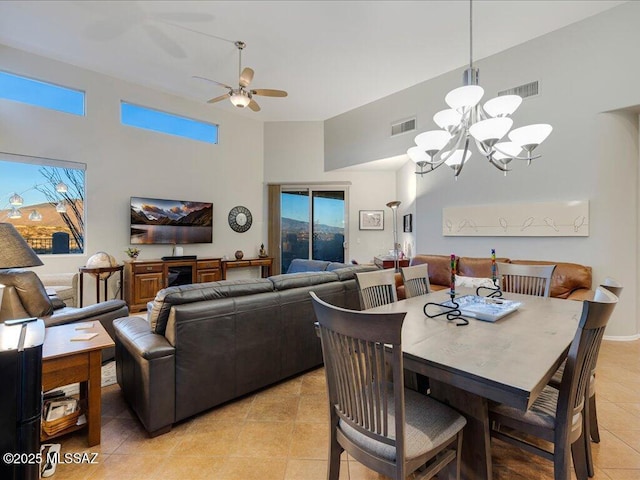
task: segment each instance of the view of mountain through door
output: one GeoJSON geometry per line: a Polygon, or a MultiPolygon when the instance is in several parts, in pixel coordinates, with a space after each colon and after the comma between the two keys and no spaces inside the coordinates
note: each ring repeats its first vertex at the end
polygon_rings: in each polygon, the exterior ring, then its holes
{"type": "Polygon", "coordinates": [[[345,190],[285,189],[283,188],[281,195],[281,236],[282,272],[286,272],[291,262],[295,258],[321,260],[336,262],[344,262],[345,256],[345,190]]]}

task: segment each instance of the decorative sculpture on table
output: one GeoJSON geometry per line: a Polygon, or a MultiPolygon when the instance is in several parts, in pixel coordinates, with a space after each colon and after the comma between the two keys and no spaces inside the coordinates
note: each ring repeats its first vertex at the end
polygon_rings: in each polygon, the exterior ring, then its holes
{"type": "Polygon", "coordinates": [[[481,290],[488,290],[492,293],[490,293],[485,296],[493,298],[498,298],[502,297],[501,285],[498,280],[497,274],[497,270],[495,249],[491,249],[491,270],[493,287],[479,286],[476,290],[476,295],[481,296],[481,290]]]}
{"type": "Polygon", "coordinates": [[[268,255],[266,249],[264,248],[264,244],[261,244],[258,256],[260,257],[258,258],[264,258],[268,257],[268,255]]]}
{"type": "Polygon", "coordinates": [[[455,254],[451,254],[451,260],[450,267],[451,271],[450,292],[449,291],[450,301],[441,303],[431,302],[426,303],[423,308],[423,313],[429,318],[436,318],[445,315],[448,321],[456,321],[455,326],[461,326],[468,325],[469,321],[462,317],[462,314],[459,303],[455,301],[456,265],[456,258],[455,254]],[[439,308],[439,313],[428,313],[428,312],[430,306],[439,308]]]}

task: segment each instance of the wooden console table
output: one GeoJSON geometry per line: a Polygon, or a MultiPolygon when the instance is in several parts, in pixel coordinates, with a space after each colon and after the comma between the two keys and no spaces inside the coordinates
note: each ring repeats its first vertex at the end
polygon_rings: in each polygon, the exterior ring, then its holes
{"type": "MultiPolygon", "coordinates": [[[[83,276],[86,273],[94,275],[96,280],[96,303],[100,303],[100,275],[103,273],[108,273],[119,272],[120,276],[120,298],[123,298],[122,290],[123,280],[123,273],[124,265],[118,265],[113,267],[79,267],[79,307],[83,307],[83,291],[84,287],[83,276]]],[[[104,301],[108,299],[108,277],[104,279],[104,301]]]]}
{"type": "Polygon", "coordinates": [[[273,258],[269,257],[264,257],[262,258],[234,260],[221,260],[222,270],[222,280],[226,279],[227,269],[251,267],[261,267],[261,275],[263,279],[271,276],[272,270],[273,258]]]}
{"type": "MultiPolygon", "coordinates": [[[[395,268],[395,259],[387,257],[382,258],[378,257],[374,257],[374,261],[375,265],[379,268],[387,269],[391,268],[395,268]]],[[[408,267],[410,262],[408,258],[398,259],[398,264],[399,268],[408,267]]]]}
{"type": "Polygon", "coordinates": [[[59,326],[47,327],[43,346],[42,375],[42,390],[46,391],[74,383],[80,383],[80,399],[86,402],[86,424],[80,425],[73,425],[56,435],[50,437],[41,431],[42,441],[77,430],[86,426],[88,433],[88,446],[94,446],[100,444],[101,422],[101,371],[102,349],[114,346],[114,342],[99,321],[92,321],[93,325],[90,329],[75,330],[79,323],[73,323],[59,326]],[[84,341],[71,341],[72,338],[84,333],[98,333],[94,338],[84,341]]]}

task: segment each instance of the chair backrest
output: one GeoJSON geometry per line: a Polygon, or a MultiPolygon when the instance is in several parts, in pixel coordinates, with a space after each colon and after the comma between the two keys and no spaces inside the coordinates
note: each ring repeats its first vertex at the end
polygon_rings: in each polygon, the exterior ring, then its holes
{"type": "Polygon", "coordinates": [[[600,286],[608,290],[618,297],[620,297],[621,293],[623,289],[623,285],[614,279],[610,277],[606,277],[600,286]]]}
{"type": "Polygon", "coordinates": [[[428,264],[425,263],[408,267],[403,267],[401,270],[405,291],[406,298],[409,298],[429,293],[431,290],[428,269],[428,264]]]}
{"type": "Polygon", "coordinates": [[[538,296],[549,297],[551,282],[551,277],[556,265],[530,265],[503,263],[497,262],[497,268],[503,292],[517,293],[538,296]]]}
{"type": "Polygon", "coordinates": [[[395,283],[395,269],[385,269],[371,272],[360,272],[356,273],[356,279],[360,295],[361,307],[364,310],[391,303],[397,302],[397,295],[395,283]]]}
{"type": "Polygon", "coordinates": [[[586,390],[589,384],[592,372],[595,367],[603,335],[608,321],[618,301],[616,296],[603,288],[599,287],[594,294],[592,300],[584,300],[582,312],[578,327],[569,351],[560,387],[556,415],[557,422],[565,427],[568,436],[574,416],[582,412],[584,404],[586,390]]]}
{"type": "Polygon", "coordinates": [[[373,439],[396,448],[396,458],[405,458],[404,433],[404,394],[403,361],[401,343],[401,330],[406,313],[371,313],[348,310],[333,306],[321,300],[311,291],[313,306],[319,325],[327,381],[329,400],[337,417],[359,432],[373,439]],[[385,367],[389,363],[392,367],[392,389],[390,389],[385,367]],[[389,410],[393,402],[395,413],[395,425],[389,425],[389,410]]]}

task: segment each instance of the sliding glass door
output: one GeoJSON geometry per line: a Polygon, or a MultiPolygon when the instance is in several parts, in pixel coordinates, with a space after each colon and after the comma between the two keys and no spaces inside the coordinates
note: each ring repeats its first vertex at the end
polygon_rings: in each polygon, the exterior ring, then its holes
{"type": "Polygon", "coordinates": [[[346,193],[345,189],[316,189],[311,188],[300,188],[282,189],[281,198],[281,235],[282,273],[286,272],[292,260],[296,258],[344,262],[346,243],[345,239],[346,193]]]}

